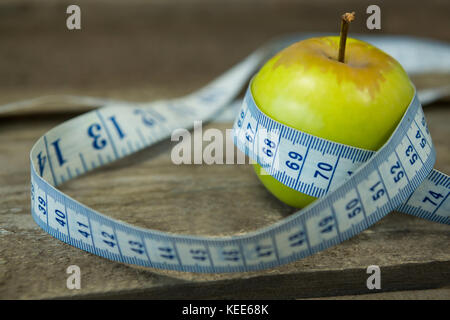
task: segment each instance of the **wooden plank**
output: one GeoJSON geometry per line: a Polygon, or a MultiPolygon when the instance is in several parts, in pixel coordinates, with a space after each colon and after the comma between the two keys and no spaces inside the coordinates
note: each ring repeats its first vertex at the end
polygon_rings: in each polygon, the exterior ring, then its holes
{"type": "Polygon", "coordinates": [[[324,297],[314,299],[346,300],[450,300],[450,288],[442,288],[440,289],[421,290],[401,291],[393,292],[377,293],[367,294],[348,296],[339,296],[323,298],[324,297]]]}
{"type": "MultiPolygon", "coordinates": [[[[443,287],[450,284],[450,260],[448,227],[398,213],[392,214],[351,240],[310,257],[275,269],[258,272],[213,275],[176,272],[137,267],[109,261],[72,247],[54,239],[39,228],[31,218],[29,207],[29,151],[34,142],[49,129],[74,116],[82,109],[53,104],[46,114],[27,116],[0,118],[0,298],[63,298],[67,297],[164,298],[297,298],[366,294],[366,266],[374,264],[382,268],[382,292],[443,287]],[[66,289],[66,267],[74,264],[80,266],[82,274],[82,289],[73,291],[66,289]]],[[[52,9],[31,6],[31,11],[9,4],[2,12],[13,12],[0,20],[4,46],[0,58],[7,63],[0,64],[0,103],[45,94],[66,93],[113,97],[129,100],[142,101],[187,93],[216,76],[273,35],[300,30],[328,31],[336,25],[332,19],[340,9],[333,5],[318,9],[314,4],[294,4],[289,1],[275,10],[269,5],[232,5],[223,12],[207,4],[184,11],[175,7],[147,7],[141,3],[140,10],[121,7],[117,10],[99,5],[82,5],[88,18],[82,34],[69,34],[58,27],[63,21],[56,6],[52,9]],[[256,25],[262,16],[266,23],[256,25]],[[116,19],[120,11],[125,19],[116,19]],[[133,59],[123,59],[133,53],[133,59]]],[[[267,226],[295,211],[273,198],[260,183],[248,165],[230,166],[174,166],[170,160],[171,142],[167,141],[131,157],[63,185],[61,189],[83,203],[111,216],[139,226],[171,232],[204,235],[226,235],[246,232],[267,226]]],[[[403,6],[411,3],[393,4],[385,21],[388,30],[450,39],[448,28],[438,28],[446,23],[445,10],[421,3],[421,10],[404,12],[403,6]],[[437,24],[402,24],[395,18],[397,13],[412,19],[426,19],[437,24]]],[[[450,111],[448,102],[441,102],[425,109],[437,153],[436,168],[450,173],[449,128],[450,111]]],[[[448,76],[431,76],[415,80],[419,88],[438,83],[448,83],[448,76]]],[[[231,124],[211,124],[207,128],[227,129],[231,124]]],[[[363,5],[348,0],[362,10],[363,5]]]]}
{"type": "MultiPolygon", "coordinates": [[[[189,297],[267,297],[271,295],[281,298],[304,297],[362,293],[366,292],[366,266],[374,264],[382,267],[383,290],[435,288],[450,282],[450,253],[448,249],[449,234],[448,227],[402,214],[394,213],[351,240],[310,257],[272,270],[237,274],[207,275],[158,270],[124,265],[89,254],[54,239],[37,227],[30,215],[28,199],[29,185],[28,153],[34,141],[47,130],[64,120],[60,118],[31,118],[18,121],[2,120],[0,142],[0,162],[3,168],[0,178],[0,240],[2,244],[0,251],[0,297],[21,298],[81,296],[142,297],[152,298],[189,297]],[[82,271],[82,291],[71,291],[65,288],[65,269],[72,264],[79,265],[82,271]]],[[[61,186],[63,191],[85,204],[118,219],[143,227],[178,233],[206,235],[224,235],[251,231],[269,225],[295,211],[276,200],[260,184],[249,165],[174,166],[170,159],[171,142],[166,142],[61,186]]],[[[437,147],[438,161],[436,167],[448,172],[450,168],[446,139],[449,135],[450,109],[436,106],[426,111],[432,135],[437,147]]],[[[207,127],[226,128],[225,124],[211,124],[207,127]]]]}

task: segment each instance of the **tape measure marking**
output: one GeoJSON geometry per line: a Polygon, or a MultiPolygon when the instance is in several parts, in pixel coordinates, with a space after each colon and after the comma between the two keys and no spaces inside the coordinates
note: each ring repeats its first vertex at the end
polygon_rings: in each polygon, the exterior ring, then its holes
{"type": "Polygon", "coordinates": [[[268,227],[242,235],[217,238],[181,235],[136,227],[105,216],[83,205],[55,188],[58,184],[169,137],[174,129],[192,126],[193,121],[210,119],[234,98],[261,61],[278,47],[271,45],[258,51],[204,88],[184,98],[147,104],[113,104],[70,120],[51,130],[35,144],[30,154],[31,164],[31,212],[38,225],[54,237],[74,246],[112,260],[157,268],[196,272],[239,272],[270,268],[302,258],[337,244],[359,233],[395,209],[434,221],[450,224],[448,199],[450,177],[432,170],[435,154],[418,98],[413,99],[401,122],[388,142],[377,153],[324,140],[285,126],[264,115],[254,103],[249,89],[234,126],[235,140],[237,146],[264,167],[279,181],[305,193],[324,197],[304,209],[268,227]],[[249,124],[252,134],[250,139],[244,130],[249,124]]]}
{"type": "Polygon", "coordinates": [[[348,179],[350,173],[354,172],[358,167],[373,156],[376,152],[351,147],[316,137],[281,125],[261,112],[253,101],[251,94],[248,89],[245,99],[245,103],[235,124],[235,131],[239,138],[237,142],[240,147],[249,157],[254,159],[270,174],[274,176],[277,180],[291,188],[314,197],[320,197],[339,184],[348,179]],[[268,151],[267,139],[279,142],[275,146],[275,152],[268,151]],[[299,160],[299,164],[294,162],[290,158],[291,153],[299,160]],[[283,169],[279,165],[289,163],[283,169]],[[261,125],[264,130],[258,130],[261,125]],[[269,157],[271,164],[266,161],[269,157]],[[280,125],[284,131],[280,132],[280,125]],[[306,170],[302,171],[306,163],[306,170]],[[248,131],[253,132],[251,136],[248,131]],[[257,128],[252,130],[252,126],[257,128]]]}

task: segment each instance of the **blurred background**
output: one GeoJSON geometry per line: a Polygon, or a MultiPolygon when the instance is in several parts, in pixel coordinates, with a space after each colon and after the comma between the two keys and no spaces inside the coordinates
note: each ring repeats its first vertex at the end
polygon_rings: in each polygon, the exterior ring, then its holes
{"type": "Polygon", "coordinates": [[[350,36],[354,33],[389,34],[404,34],[450,41],[449,17],[450,1],[438,0],[419,1],[331,0],[272,0],[150,0],[96,0],[74,1],[50,0],[1,0],[0,5],[0,35],[1,39],[0,62],[0,103],[53,93],[73,93],[141,100],[180,95],[191,91],[212,79],[273,37],[296,32],[327,32],[338,35],[341,14],[347,11],[356,11],[356,21],[350,26],[350,36]],[[66,28],[66,9],[69,4],[78,4],[81,8],[81,20],[82,30],[71,31],[66,28]],[[366,7],[375,3],[381,7],[381,30],[367,30],[366,25],[366,7]]]}

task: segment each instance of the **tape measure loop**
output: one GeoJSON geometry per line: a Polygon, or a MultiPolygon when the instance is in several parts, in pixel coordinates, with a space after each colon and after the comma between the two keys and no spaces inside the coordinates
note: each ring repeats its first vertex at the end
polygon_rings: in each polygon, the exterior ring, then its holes
{"type": "Polygon", "coordinates": [[[263,167],[271,176],[292,189],[320,198],[311,205],[272,225],[247,234],[220,238],[180,235],[136,227],[111,218],[85,206],[56,189],[57,185],[165,139],[177,128],[190,128],[195,120],[208,120],[235,98],[259,64],[287,42],[283,40],[259,50],[202,89],[183,98],[138,105],[111,104],[68,121],[51,130],[38,140],[30,152],[31,170],[31,213],[38,225],[54,237],[81,249],[112,260],[156,268],[195,272],[240,272],[270,268],[300,259],[346,240],[366,229],[390,212],[396,210],[436,222],[450,224],[450,177],[433,169],[435,152],[422,109],[416,95],[389,141],[377,152],[356,148],[315,137],[277,122],[259,110],[248,88],[233,128],[234,140],[238,148],[263,167]],[[324,174],[328,179],[319,180],[324,174]]]}

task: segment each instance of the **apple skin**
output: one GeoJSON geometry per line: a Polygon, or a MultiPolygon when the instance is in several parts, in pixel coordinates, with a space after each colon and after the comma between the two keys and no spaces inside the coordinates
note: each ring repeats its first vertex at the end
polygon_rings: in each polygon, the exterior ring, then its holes
{"type": "MultiPolygon", "coordinates": [[[[401,65],[393,58],[377,48],[363,41],[347,38],[345,64],[337,60],[339,44],[339,37],[330,36],[303,40],[284,49],[268,61],[255,76],[251,84],[252,94],[257,105],[266,115],[286,125],[310,134],[336,142],[370,150],[378,150],[388,139],[395,129],[412,99],[414,92],[414,87],[401,65]]],[[[313,202],[316,198],[301,193],[284,185],[268,174],[256,163],[254,168],[257,175],[266,188],[281,201],[293,207],[302,208],[313,202]]]]}

